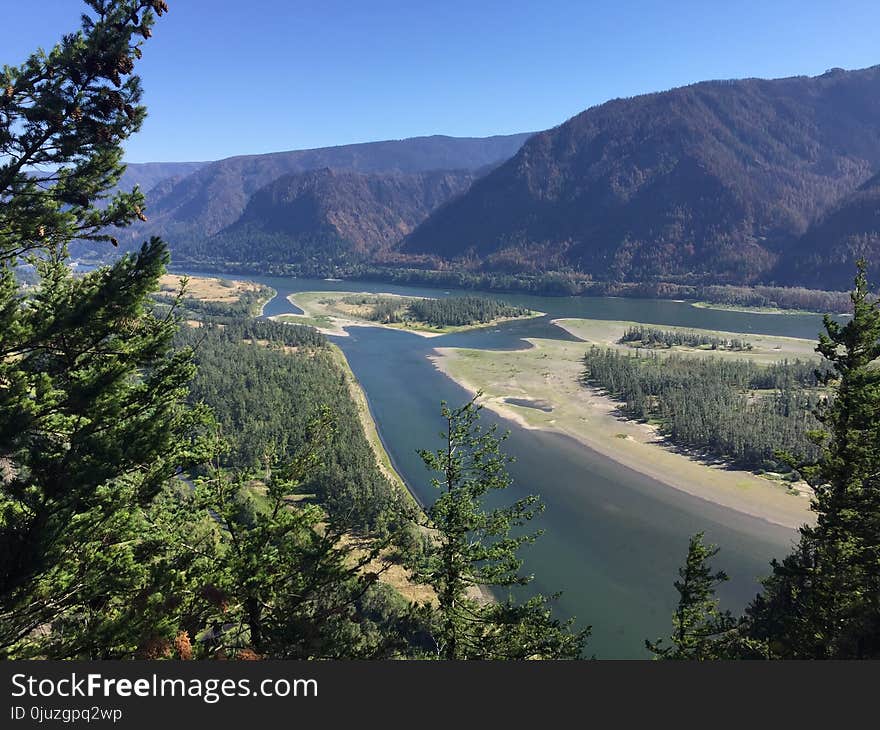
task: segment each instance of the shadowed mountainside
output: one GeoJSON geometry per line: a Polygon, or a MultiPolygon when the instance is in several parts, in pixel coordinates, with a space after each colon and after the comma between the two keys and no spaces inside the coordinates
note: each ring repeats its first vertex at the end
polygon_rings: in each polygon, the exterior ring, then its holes
{"type": "Polygon", "coordinates": [[[369,174],[325,168],[320,170],[283,176],[259,190],[252,196],[240,218],[232,225],[210,238],[189,243],[182,249],[187,255],[204,258],[211,257],[240,262],[287,262],[313,259],[360,260],[386,253],[439,205],[467,190],[474,178],[474,173],[467,171],[437,171],[408,174],[400,173],[369,174]]]}
{"type": "Polygon", "coordinates": [[[164,181],[148,195],[147,213],[149,221],[122,233],[128,240],[141,240],[149,234],[165,235],[174,249],[175,242],[209,237],[236,222],[245,209],[251,196],[261,188],[285,175],[325,168],[348,170],[367,173],[414,173],[432,170],[473,170],[505,160],[515,153],[529,134],[482,138],[424,137],[257,155],[233,157],[206,164],[190,175],[175,181],[164,181]]]}
{"type": "Polygon", "coordinates": [[[790,255],[778,268],[776,275],[780,281],[797,283],[808,287],[846,290],[851,287],[856,261],[863,257],[868,263],[868,274],[871,281],[880,281],[880,175],[876,175],[846,197],[820,218],[792,248],[790,255]]]}
{"type": "Polygon", "coordinates": [[[821,214],[872,176],[880,166],[880,66],[858,71],[833,70],[821,76],[768,80],[752,79],[701,83],[665,92],[611,101],[583,112],[558,127],[533,136],[513,158],[473,185],[469,192],[434,213],[404,241],[402,251],[451,259],[478,258],[487,269],[538,270],[571,266],[601,279],[690,281],[747,283],[765,278],[782,256],[783,263],[797,247],[798,239],[821,214]]]}

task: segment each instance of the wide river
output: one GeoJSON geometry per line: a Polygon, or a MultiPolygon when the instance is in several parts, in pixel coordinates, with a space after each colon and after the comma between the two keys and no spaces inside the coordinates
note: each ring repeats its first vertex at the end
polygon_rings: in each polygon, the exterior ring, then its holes
{"type": "MultiPolygon", "coordinates": [[[[524,429],[487,412],[483,417],[498,422],[511,433],[506,449],[517,459],[509,468],[515,481],[507,496],[511,499],[533,493],[541,494],[547,509],[537,521],[545,533],[533,546],[523,549],[524,570],[536,576],[532,589],[547,594],[563,591],[556,605],[560,617],[574,616],[580,625],[593,627],[586,653],[602,658],[646,657],[643,640],[669,634],[676,595],[672,583],[683,560],[690,535],[701,530],[722,549],[716,564],[731,576],[720,592],[723,607],[738,611],[754,596],[771,559],[785,555],[796,535],[794,531],[727,509],[672,488],[621,465],[563,435],[524,429]]],[[[821,327],[821,318],[811,315],[748,313],[707,309],[680,302],[610,298],[562,298],[504,294],[503,299],[549,314],[545,317],[434,338],[425,338],[402,331],[369,327],[350,327],[348,337],[335,337],[365,391],[379,432],[397,470],[420,501],[430,503],[435,497],[429,476],[415,450],[439,446],[439,401],[455,405],[465,403],[470,395],[432,365],[428,358],[434,347],[457,346],[484,349],[515,349],[529,346],[522,337],[574,339],[549,321],[559,317],[584,317],[815,338],[821,327]]],[[[439,297],[456,292],[396,286],[382,283],[247,276],[275,288],[279,295],[264,308],[267,316],[298,311],[286,300],[289,294],[302,291],[363,291],[439,297]]]]}

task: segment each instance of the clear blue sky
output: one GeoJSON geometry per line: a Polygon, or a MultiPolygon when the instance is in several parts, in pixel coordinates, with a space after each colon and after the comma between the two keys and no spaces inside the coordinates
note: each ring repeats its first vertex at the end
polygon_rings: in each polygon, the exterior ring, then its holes
{"type": "MultiPolygon", "coordinates": [[[[771,77],[821,73],[831,67],[858,68],[880,63],[880,3],[875,0],[735,0],[669,1],[589,0],[404,2],[319,0],[168,0],[171,12],[158,21],[139,67],[150,116],[141,133],[127,143],[129,161],[170,161],[217,159],[226,156],[433,134],[476,136],[545,129],[610,98],[660,90],[708,78],[771,77]]],[[[76,28],[82,5],[76,0],[0,0],[0,63],[20,63],[35,46],[51,46],[63,32],[76,28]]]]}

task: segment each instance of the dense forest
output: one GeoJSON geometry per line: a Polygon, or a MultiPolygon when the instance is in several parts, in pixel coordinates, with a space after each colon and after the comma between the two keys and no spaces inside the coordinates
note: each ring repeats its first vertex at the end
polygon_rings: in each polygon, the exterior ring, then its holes
{"type": "Polygon", "coordinates": [[[843,288],[848,285],[856,261],[860,258],[866,260],[868,275],[873,281],[880,280],[880,173],[850,193],[823,214],[807,231],[794,249],[790,258],[777,265],[776,279],[784,281],[798,281],[808,286],[822,286],[828,288],[843,288]]]}
{"type": "Polygon", "coordinates": [[[473,296],[438,298],[385,297],[381,296],[353,295],[341,299],[344,304],[368,308],[364,315],[369,320],[388,324],[411,323],[419,323],[438,328],[467,326],[477,324],[485,324],[499,319],[522,317],[531,314],[530,310],[495,299],[473,296]]]}
{"type": "Polygon", "coordinates": [[[631,346],[652,349],[679,346],[717,350],[744,351],[753,349],[751,343],[738,338],[731,338],[690,331],[678,330],[666,330],[640,325],[635,325],[628,328],[618,341],[619,344],[626,344],[631,346]]]}
{"type": "Polygon", "coordinates": [[[263,321],[245,320],[221,325],[207,324],[198,328],[182,327],[177,339],[180,347],[191,346],[195,353],[196,374],[190,385],[190,401],[210,406],[229,449],[220,457],[220,464],[258,473],[269,453],[284,462],[303,449],[309,437],[309,425],[315,414],[326,408],[334,413],[335,433],[322,464],[303,481],[302,489],[315,495],[339,520],[347,520],[354,529],[369,530],[392,518],[400,497],[377,468],[376,457],[366,440],[343,373],[331,355],[327,341],[312,328],[263,321]]]}
{"type": "Polygon", "coordinates": [[[785,361],[767,366],[757,365],[750,361],[735,361],[679,355],[627,354],[615,350],[592,347],[585,356],[584,382],[601,388],[621,403],[620,409],[627,417],[655,422],[672,444],[723,459],[741,468],[779,471],[789,469],[777,452],[786,452],[801,461],[815,460],[821,452],[809,435],[820,426],[813,413],[821,398],[815,364],[801,361],[785,361]]]}

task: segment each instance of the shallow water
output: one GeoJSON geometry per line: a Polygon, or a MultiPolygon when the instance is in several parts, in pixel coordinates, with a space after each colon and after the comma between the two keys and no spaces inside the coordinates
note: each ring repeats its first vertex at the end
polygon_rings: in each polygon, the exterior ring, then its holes
{"type": "Polygon", "coordinates": [[[553,411],[551,404],[546,401],[540,400],[534,400],[519,398],[513,398],[509,397],[504,399],[504,402],[508,404],[534,409],[549,413],[553,411]]]}

